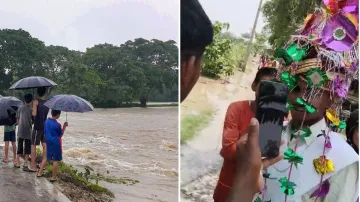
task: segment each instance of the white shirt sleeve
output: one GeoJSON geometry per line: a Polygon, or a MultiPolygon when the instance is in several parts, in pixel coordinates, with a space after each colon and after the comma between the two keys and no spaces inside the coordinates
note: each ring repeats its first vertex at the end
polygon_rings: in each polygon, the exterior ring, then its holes
{"type": "MultiPolygon", "coordinates": [[[[323,199],[321,200],[319,199],[316,201],[321,202],[354,202],[354,195],[359,193],[355,190],[357,189],[358,179],[358,162],[357,162],[348,166],[333,176],[329,179],[330,187],[330,189],[328,195],[323,199]]],[[[312,194],[313,190],[309,192],[302,196],[302,202],[312,202],[313,200],[314,199],[310,199],[310,195],[312,194]]]]}

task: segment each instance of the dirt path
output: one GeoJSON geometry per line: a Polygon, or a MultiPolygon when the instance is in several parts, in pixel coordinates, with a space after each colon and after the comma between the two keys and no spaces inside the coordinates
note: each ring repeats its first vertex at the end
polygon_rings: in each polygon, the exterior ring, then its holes
{"type": "Polygon", "coordinates": [[[218,172],[221,166],[222,160],[219,154],[221,147],[221,139],[224,119],[227,108],[231,102],[242,100],[254,99],[254,95],[250,87],[256,73],[256,69],[254,68],[254,64],[249,64],[247,73],[236,72],[230,79],[228,84],[223,84],[219,81],[215,81],[207,79],[201,78],[199,83],[197,84],[186,102],[182,103],[181,109],[182,116],[188,114],[193,114],[201,110],[208,108],[212,108],[215,112],[213,119],[206,128],[203,129],[196,137],[196,138],[181,146],[181,194],[184,201],[213,201],[212,194],[218,178],[218,172]]]}

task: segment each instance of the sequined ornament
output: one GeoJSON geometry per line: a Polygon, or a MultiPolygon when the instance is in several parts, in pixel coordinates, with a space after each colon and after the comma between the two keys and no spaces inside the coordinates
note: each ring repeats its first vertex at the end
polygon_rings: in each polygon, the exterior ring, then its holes
{"type": "Polygon", "coordinates": [[[329,109],[327,110],[326,111],[326,116],[328,120],[332,122],[335,126],[339,126],[340,122],[340,121],[336,112],[334,109],[329,109]]]}
{"type": "Polygon", "coordinates": [[[287,195],[294,195],[295,191],[294,190],[296,185],[295,183],[290,181],[285,177],[284,177],[280,179],[279,182],[280,183],[282,192],[287,195]]]}
{"type": "Polygon", "coordinates": [[[335,168],[333,162],[325,157],[326,156],[321,156],[318,158],[313,160],[313,164],[315,169],[318,174],[323,175],[328,174],[326,173],[334,172],[335,170],[335,168]]]}
{"type": "Polygon", "coordinates": [[[284,160],[288,160],[289,163],[293,163],[297,169],[298,164],[302,164],[303,162],[303,157],[295,152],[295,151],[291,149],[287,149],[284,153],[284,160]]]}

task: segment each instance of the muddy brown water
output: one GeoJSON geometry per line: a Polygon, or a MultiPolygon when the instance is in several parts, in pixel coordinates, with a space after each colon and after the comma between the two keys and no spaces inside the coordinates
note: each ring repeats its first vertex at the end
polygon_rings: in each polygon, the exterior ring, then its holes
{"type": "MultiPolygon", "coordinates": [[[[135,180],[139,180],[140,183],[133,185],[114,184],[99,182],[116,194],[114,201],[176,201],[178,198],[178,152],[177,148],[178,142],[178,107],[163,107],[161,108],[139,108],[117,109],[97,109],[93,112],[85,113],[68,113],[67,118],[69,126],[63,138],[63,145],[64,161],[72,165],[80,167],[87,165],[102,173],[109,171],[111,176],[122,177],[128,177],[135,180]]],[[[65,114],[59,120],[62,124],[65,120],[65,114]]]]}

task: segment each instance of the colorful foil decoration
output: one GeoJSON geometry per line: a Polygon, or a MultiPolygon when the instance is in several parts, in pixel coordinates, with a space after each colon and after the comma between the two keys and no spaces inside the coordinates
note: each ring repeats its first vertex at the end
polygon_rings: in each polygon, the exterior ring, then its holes
{"type": "Polygon", "coordinates": [[[297,80],[298,80],[297,76],[291,76],[290,71],[286,71],[281,74],[281,81],[283,82],[289,87],[290,91],[294,89],[297,85],[297,80]]]}
{"type": "Polygon", "coordinates": [[[303,48],[298,47],[296,43],[294,43],[290,45],[286,50],[287,54],[291,57],[293,61],[297,61],[298,62],[302,60],[307,54],[307,47],[301,47],[303,48]]]}
{"type": "Polygon", "coordinates": [[[296,101],[297,103],[305,108],[305,110],[311,114],[315,113],[316,112],[316,108],[315,107],[311,105],[302,98],[300,98],[298,97],[296,101]]]}
{"type": "Polygon", "coordinates": [[[335,51],[347,51],[354,47],[353,46],[357,39],[358,33],[358,31],[355,26],[348,17],[342,14],[337,14],[335,15],[330,17],[330,18],[327,22],[322,32],[322,41],[323,43],[326,47],[335,51]]]}
{"type": "Polygon", "coordinates": [[[284,160],[288,160],[289,163],[293,163],[297,169],[298,164],[302,164],[303,162],[303,157],[295,152],[295,151],[291,149],[287,149],[284,153],[284,160]]]}
{"type": "Polygon", "coordinates": [[[342,121],[340,121],[340,123],[338,127],[340,130],[347,128],[346,127],[346,122],[342,121]]]}
{"type": "Polygon", "coordinates": [[[295,183],[290,181],[285,177],[284,177],[280,179],[279,182],[281,186],[282,192],[287,195],[292,195],[296,192],[294,190],[296,185],[295,183]]]}
{"type": "Polygon", "coordinates": [[[325,130],[321,130],[322,132],[322,134],[319,134],[317,137],[323,136],[325,138],[325,142],[324,145],[325,143],[325,148],[329,149],[333,148],[332,147],[330,139],[330,136],[329,136],[325,134],[325,130]]]}
{"type": "Polygon", "coordinates": [[[306,73],[305,77],[308,85],[311,86],[318,86],[316,87],[324,86],[329,79],[324,71],[320,70],[320,68],[313,68],[306,72],[306,73]]]}
{"type": "Polygon", "coordinates": [[[344,98],[345,98],[348,92],[349,87],[345,82],[344,80],[340,79],[339,75],[338,74],[334,80],[333,79],[333,84],[332,88],[335,93],[339,96],[337,97],[344,98]]]}
{"type": "Polygon", "coordinates": [[[320,184],[318,188],[319,189],[317,189],[311,194],[310,198],[316,197],[317,198],[322,198],[326,196],[329,192],[330,188],[330,183],[326,180],[320,184]]]}
{"type": "Polygon", "coordinates": [[[328,174],[326,173],[334,172],[335,170],[335,168],[333,162],[325,157],[326,156],[321,156],[318,158],[313,160],[313,164],[315,169],[318,174],[323,175],[328,174]]]}
{"type": "Polygon", "coordinates": [[[337,114],[336,115],[336,111],[333,109],[327,109],[326,111],[326,115],[327,119],[331,122],[336,126],[339,126],[340,122],[340,121],[337,114]]]}
{"type": "Polygon", "coordinates": [[[302,127],[300,130],[304,132],[304,133],[299,136],[299,138],[302,138],[300,139],[305,140],[305,138],[309,137],[313,134],[312,133],[309,127],[302,127]]]}
{"type": "Polygon", "coordinates": [[[275,57],[278,58],[282,58],[284,61],[286,65],[290,65],[293,61],[293,60],[290,55],[289,56],[285,49],[281,48],[279,49],[277,49],[275,53],[275,57]]]}

